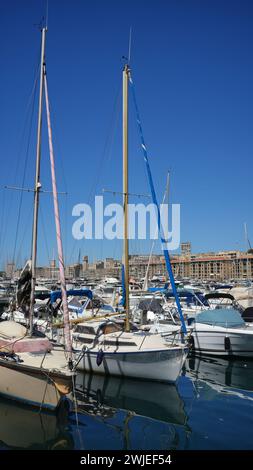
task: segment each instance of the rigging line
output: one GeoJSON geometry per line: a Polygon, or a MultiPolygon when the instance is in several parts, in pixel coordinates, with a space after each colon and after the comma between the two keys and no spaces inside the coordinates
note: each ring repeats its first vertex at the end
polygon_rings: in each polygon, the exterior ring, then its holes
{"type": "MultiPolygon", "coordinates": [[[[4,189],[2,189],[1,193],[3,196],[3,201],[1,205],[2,213],[0,220],[1,220],[1,226],[3,226],[4,217],[5,215],[5,211],[6,197],[4,189]]],[[[3,230],[1,230],[0,233],[0,253],[2,253],[3,252],[2,247],[3,234],[3,230]]]]}
{"type": "Polygon", "coordinates": [[[108,151],[108,161],[112,160],[111,159],[111,154],[113,139],[115,132],[117,124],[117,120],[119,117],[119,113],[120,93],[121,87],[119,84],[114,100],[113,109],[106,139],[101,157],[97,167],[95,183],[91,190],[88,199],[89,203],[98,186],[100,182],[102,174],[102,169],[106,158],[106,154],[108,151]]]}
{"type": "MultiPolygon", "coordinates": [[[[35,94],[38,77],[39,66],[37,66],[37,67],[33,84],[32,90],[29,96],[28,103],[26,107],[25,116],[25,121],[20,141],[21,141],[21,143],[24,141],[25,133],[26,128],[28,119],[28,113],[30,106],[34,104],[34,96],[35,94]]],[[[21,144],[18,154],[14,178],[14,183],[16,182],[17,176],[20,160],[22,146],[21,144]]],[[[6,204],[6,216],[8,217],[10,216],[8,215],[12,213],[13,197],[13,193],[12,192],[8,206],[8,208],[6,204]]],[[[2,249],[5,243],[7,233],[8,223],[4,224],[5,226],[5,231],[3,232],[2,241],[2,249]]],[[[9,175],[10,173],[12,168],[10,164],[9,169],[9,175]]]]}
{"type": "MultiPolygon", "coordinates": [[[[101,156],[96,169],[95,174],[94,182],[91,188],[87,199],[87,203],[91,206],[91,202],[94,197],[102,176],[102,171],[105,161],[107,152],[110,158],[110,156],[112,149],[113,138],[115,133],[116,128],[117,120],[119,120],[119,109],[121,84],[119,84],[117,91],[114,98],[113,108],[109,125],[107,136],[101,156]]],[[[70,250],[69,262],[71,262],[78,241],[74,240],[71,251],[70,250]]],[[[108,162],[111,160],[108,158],[108,162]]]]}
{"type": "MultiPolygon", "coordinates": [[[[30,207],[30,211],[28,212],[27,223],[23,225],[25,226],[25,227],[22,239],[21,240],[17,256],[17,263],[20,257],[21,259],[21,251],[24,241],[25,238],[28,230],[29,227],[30,229],[30,225],[29,223],[32,218],[33,204],[31,203],[30,207]]],[[[30,246],[30,241],[29,244],[30,246]]]]}
{"type": "Polygon", "coordinates": [[[50,267],[50,258],[48,245],[47,240],[45,227],[44,218],[42,207],[41,204],[39,209],[40,213],[41,221],[43,233],[45,244],[49,265],[50,267]]]}
{"type": "MultiPolygon", "coordinates": [[[[62,238],[65,256],[65,260],[66,266],[68,263],[67,247],[68,229],[67,219],[68,209],[68,200],[67,198],[69,194],[68,190],[68,186],[66,177],[66,173],[64,167],[64,161],[62,148],[61,144],[61,140],[59,137],[59,133],[60,129],[58,127],[60,121],[56,119],[55,110],[50,106],[51,120],[54,127],[54,140],[56,151],[58,165],[60,172],[61,170],[62,178],[63,188],[66,194],[65,193],[66,198],[65,201],[61,207],[61,212],[65,214],[61,217],[64,219],[62,225],[62,234],[65,234],[62,238]]],[[[47,74],[48,77],[48,71],[47,74]]],[[[59,190],[58,193],[59,195],[59,190]]]]}
{"type": "MultiPolygon", "coordinates": [[[[58,129],[59,121],[59,119],[56,119],[54,110],[53,107],[51,112],[51,105],[50,108],[52,119],[52,124],[54,127],[54,138],[55,146],[56,150],[57,160],[60,164],[62,173],[63,183],[64,190],[68,193],[68,188],[66,176],[66,173],[64,169],[64,158],[62,157],[63,153],[61,145],[61,139],[59,139],[59,134],[60,129],[58,129]]],[[[63,134],[62,131],[60,134],[63,134]]],[[[48,73],[47,71],[47,75],[48,77],[48,73]]]]}
{"type": "MultiPolygon", "coordinates": [[[[61,139],[59,139],[59,127],[58,129],[59,121],[55,117],[54,109],[50,109],[52,118],[52,122],[54,127],[54,139],[56,151],[56,155],[58,156],[59,168],[61,171],[62,176],[63,188],[66,193],[66,198],[64,204],[62,207],[62,212],[64,211],[62,227],[63,240],[63,244],[65,256],[65,260],[66,266],[68,263],[67,247],[68,245],[67,241],[68,237],[68,226],[67,222],[68,208],[68,201],[67,196],[69,195],[65,169],[64,168],[64,161],[62,147],[61,143],[61,139]]],[[[47,75],[48,77],[48,72],[47,75]]]]}
{"type": "MultiPolygon", "coordinates": [[[[29,130],[27,147],[26,152],[25,162],[22,180],[21,186],[23,187],[24,185],[26,174],[28,159],[29,152],[30,150],[31,136],[33,120],[35,103],[35,99],[36,91],[38,80],[38,75],[37,75],[34,86],[33,100],[32,103],[32,110],[31,114],[29,130]]],[[[13,256],[13,260],[11,276],[12,277],[16,252],[18,234],[21,214],[21,210],[23,199],[23,192],[21,190],[20,194],[20,197],[18,211],[17,223],[16,228],[15,239],[13,256]]]]}
{"type": "Polygon", "coordinates": [[[129,42],[128,57],[128,62],[130,65],[131,58],[131,54],[132,38],[132,27],[130,27],[129,36],[129,42]]]}
{"type": "MultiPolygon", "coordinates": [[[[155,238],[153,241],[149,257],[148,263],[144,280],[144,285],[148,283],[148,273],[151,260],[151,258],[153,254],[154,246],[158,236],[158,226],[156,230],[155,238]]],[[[169,192],[168,187],[168,183],[169,173],[167,176],[167,182],[163,198],[162,202],[162,206],[164,204],[169,192]]],[[[167,203],[168,205],[168,202],[167,203]]]]}
{"type": "Polygon", "coordinates": [[[48,0],[46,2],[46,13],[45,24],[45,28],[48,29],[48,0]]]}
{"type": "MultiPolygon", "coordinates": [[[[16,165],[15,170],[14,178],[13,180],[15,185],[19,168],[21,152],[22,152],[22,148],[25,137],[26,128],[29,117],[28,113],[31,105],[33,101],[34,91],[35,93],[36,83],[38,78],[39,66],[39,61],[38,59],[37,67],[35,70],[33,83],[30,95],[29,94],[28,100],[25,111],[25,117],[23,129],[19,140],[20,142],[20,149],[17,155],[16,165]]],[[[9,175],[11,174],[13,173],[12,168],[13,167],[9,166],[9,175]]]]}
{"type": "Polygon", "coordinates": [[[146,164],[146,168],[149,180],[149,183],[152,195],[153,202],[157,209],[157,219],[159,232],[162,245],[163,253],[165,258],[166,266],[169,276],[172,288],[181,322],[183,335],[187,334],[187,332],[179,298],[177,291],[169,254],[168,249],[166,245],[166,240],[163,231],[161,220],[161,216],[158,204],[151,171],[148,158],[147,150],[144,139],[143,131],[141,123],[140,116],[135,93],[134,85],[131,77],[131,75],[129,79],[131,87],[133,100],[135,108],[136,114],[137,123],[139,130],[141,145],[143,152],[144,160],[146,164]]]}

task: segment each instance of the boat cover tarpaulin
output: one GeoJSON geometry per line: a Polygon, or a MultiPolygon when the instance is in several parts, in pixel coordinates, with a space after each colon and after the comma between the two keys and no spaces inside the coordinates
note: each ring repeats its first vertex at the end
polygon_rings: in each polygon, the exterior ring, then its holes
{"type": "MultiPolygon", "coordinates": [[[[90,299],[94,298],[93,297],[93,294],[91,290],[87,289],[70,289],[72,290],[67,290],[67,296],[84,296],[89,298],[90,299]]],[[[50,293],[50,299],[53,304],[57,299],[60,299],[62,295],[61,290],[57,290],[50,293]]]]}
{"type": "Polygon", "coordinates": [[[241,327],[245,325],[245,323],[239,312],[235,309],[231,308],[227,308],[221,309],[216,309],[203,311],[196,316],[196,322],[203,324],[215,325],[228,328],[232,328],[241,327]]]}
{"type": "Polygon", "coordinates": [[[158,299],[142,299],[139,304],[138,308],[141,310],[151,311],[155,313],[162,313],[163,309],[161,304],[158,299]]]}

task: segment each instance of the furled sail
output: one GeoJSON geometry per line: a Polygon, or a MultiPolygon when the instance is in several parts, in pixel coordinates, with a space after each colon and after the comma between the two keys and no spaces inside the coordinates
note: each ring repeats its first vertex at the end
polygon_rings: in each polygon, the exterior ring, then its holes
{"type": "Polygon", "coordinates": [[[18,307],[22,308],[22,309],[30,305],[31,285],[32,272],[31,271],[31,260],[28,260],[25,265],[21,273],[20,277],[18,281],[18,288],[16,296],[17,306],[18,307]]]}

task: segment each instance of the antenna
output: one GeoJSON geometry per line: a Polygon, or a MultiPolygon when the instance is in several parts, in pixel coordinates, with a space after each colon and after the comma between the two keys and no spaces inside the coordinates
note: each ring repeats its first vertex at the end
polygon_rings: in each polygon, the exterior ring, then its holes
{"type": "Polygon", "coordinates": [[[48,28],[48,0],[46,2],[46,12],[45,25],[46,31],[48,28]]]}
{"type": "Polygon", "coordinates": [[[130,64],[131,55],[131,51],[132,35],[132,27],[130,27],[129,36],[129,42],[128,57],[128,63],[130,64]]]}

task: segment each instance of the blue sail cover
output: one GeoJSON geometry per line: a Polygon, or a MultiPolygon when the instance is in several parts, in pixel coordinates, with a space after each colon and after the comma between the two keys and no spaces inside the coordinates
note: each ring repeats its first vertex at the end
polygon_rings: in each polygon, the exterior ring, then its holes
{"type": "MultiPolygon", "coordinates": [[[[208,307],[210,305],[209,304],[203,293],[199,291],[194,291],[182,289],[178,289],[177,292],[178,296],[188,303],[188,304],[197,305],[195,304],[201,305],[201,304],[208,307]]],[[[174,294],[172,290],[167,290],[165,293],[166,298],[170,298],[174,297],[174,294]]]]}
{"type": "MultiPolygon", "coordinates": [[[[94,298],[93,297],[93,294],[91,290],[87,289],[72,289],[67,291],[67,296],[84,296],[89,298],[90,299],[94,298]]],[[[50,299],[53,304],[57,299],[61,298],[62,294],[61,290],[57,290],[50,293],[50,299]]]]}
{"type": "Polygon", "coordinates": [[[245,323],[239,312],[235,309],[231,308],[227,308],[221,309],[217,308],[217,309],[203,311],[197,315],[195,321],[202,324],[214,325],[227,328],[232,328],[241,327],[245,325],[245,323]]]}
{"type": "Polygon", "coordinates": [[[156,292],[160,292],[165,294],[167,291],[167,289],[163,287],[149,287],[148,290],[148,292],[154,293],[156,292]]]}

